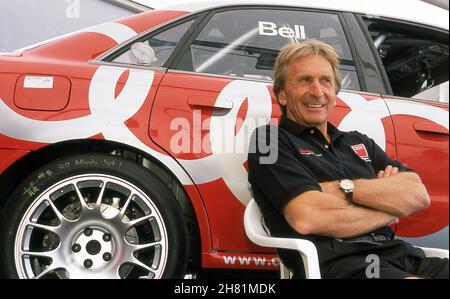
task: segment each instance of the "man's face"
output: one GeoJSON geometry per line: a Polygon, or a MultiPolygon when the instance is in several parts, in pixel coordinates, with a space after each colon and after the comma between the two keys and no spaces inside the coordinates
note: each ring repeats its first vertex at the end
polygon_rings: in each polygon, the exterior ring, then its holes
{"type": "Polygon", "coordinates": [[[285,88],[279,92],[279,100],[280,104],[286,107],[286,113],[288,118],[304,126],[313,127],[318,127],[322,132],[326,132],[327,122],[329,114],[333,111],[336,101],[334,73],[331,65],[326,58],[319,55],[308,55],[292,61],[288,66],[286,74],[285,88]]]}

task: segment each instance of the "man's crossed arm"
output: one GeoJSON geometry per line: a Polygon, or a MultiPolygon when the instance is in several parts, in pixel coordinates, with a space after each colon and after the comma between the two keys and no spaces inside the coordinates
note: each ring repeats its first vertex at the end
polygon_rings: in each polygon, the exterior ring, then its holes
{"type": "Polygon", "coordinates": [[[428,194],[418,175],[411,172],[403,172],[399,173],[397,168],[388,166],[384,171],[380,171],[376,179],[362,179],[354,180],[355,189],[352,202],[347,201],[344,194],[339,188],[339,181],[319,183],[323,191],[308,191],[291,200],[284,208],[284,214],[289,224],[301,234],[314,234],[340,238],[357,236],[394,223],[398,223],[398,217],[406,216],[416,211],[421,210],[429,206],[430,202],[428,194]]]}

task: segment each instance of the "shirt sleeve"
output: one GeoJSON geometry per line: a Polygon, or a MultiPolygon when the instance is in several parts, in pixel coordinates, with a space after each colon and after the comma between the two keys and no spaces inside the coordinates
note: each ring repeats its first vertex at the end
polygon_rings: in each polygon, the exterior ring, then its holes
{"type": "Polygon", "coordinates": [[[302,193],[314,190],[321,191],[321,188],[310,169],[305,166],[296,156],[295,152],[283,130],[273,126],[267,126],[256,129],[251,138],[250,148],[248,157],[249,181],[254,191],[259,190],[253,194],[263,194],[281,214],[286,203],[302,193]]]}
{"type": "Polygon", "coordinates": [[[389,165],[393,166],[398,168],[400,172],[414,172],[413,169],[407,167],[397,160],[392,159],[378,146],[374,140],[363,134],[364,142],[368,147],[369,155],[373,163],[374,169],[377,174],[380,170],[384,170],[389,165]]]}

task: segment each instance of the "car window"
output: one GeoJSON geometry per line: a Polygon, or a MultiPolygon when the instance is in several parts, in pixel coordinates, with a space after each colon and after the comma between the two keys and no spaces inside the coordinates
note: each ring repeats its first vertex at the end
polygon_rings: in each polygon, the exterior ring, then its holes
{"type": "Polygon", "coordinates": [[[280,49],[288,42],[298,42],[305,39],[317,39],[328,43],[336,49],[341,59],[343,80],[343,88],[356,90],[360,89],[356,70],[351,53],[338,16],[334,14],[313,12],[259,9],[244,9],[240,10],[219,12],[214,15],[193,41],[178,65],[177,69],[196,72],[256,79],[265,80],[273,80],[273,65],[280,49]]]}
{"type": "Polygon", "coordinates": [[[132,43],[123,49],[122,50],[120,55],[110,61],[117,63],[132,64],[144,65],[154,67],[162,66],[170,56],[180,40],[190,27],[195,20],[190,20],[159,33],[156,34],[139,41],[132,43]],[[150,51],[151,55],[156,57],[147,62],[137,60],[131,52],[131,48],[137,42],[143,43],[141,48],[139,50],[143,51],[145,56],[150,51]]]}
{"type": "Polygon", "coordinates": [[[435,101],[448,102],[448,70],[449,64],[448,33],[440,31],[405,23],[375,18],[363,18],[368,29],[375,47],[381,59],[394,95],[404,97],[412,97],[435,101]]]}

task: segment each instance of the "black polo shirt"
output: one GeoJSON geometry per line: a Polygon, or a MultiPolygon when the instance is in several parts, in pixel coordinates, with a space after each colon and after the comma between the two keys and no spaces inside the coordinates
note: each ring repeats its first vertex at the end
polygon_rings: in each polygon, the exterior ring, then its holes
{"type": "MultiPolygon", "coordinates": [[[[264,216],[266,224],[274,236],[287,237],[298,236],[315,242],[322,260],[332,253],[320,247],[321,242],[333,240],[331,238],[315,235],[302,236],[291,228],[284,217],[283,210],[286,203],[302,193],[313,190],[322,191],[319,182],[335,181],[342,179],[367,179],[376,178],[379,171],[384,169],[389,165],[399,168],[399,171],[411,171],[398,161],[390,159],[382,149],[369,137],[356,131],[346,132],[340,131],[328,122],[328,132],[332,140],[329,144],[318,128],[304,127],[283,116],[278,127],[270,125],[260,127],[253,133],[248,158],[249,174],[248,178],[251,185],[254,197],[264,216]],[[264,163],[273,159],[277,157],[275,163],[264,163]]],[[[393,236],[393,230],[389,227],[379,229],[374,232],[393,236]]]]}

